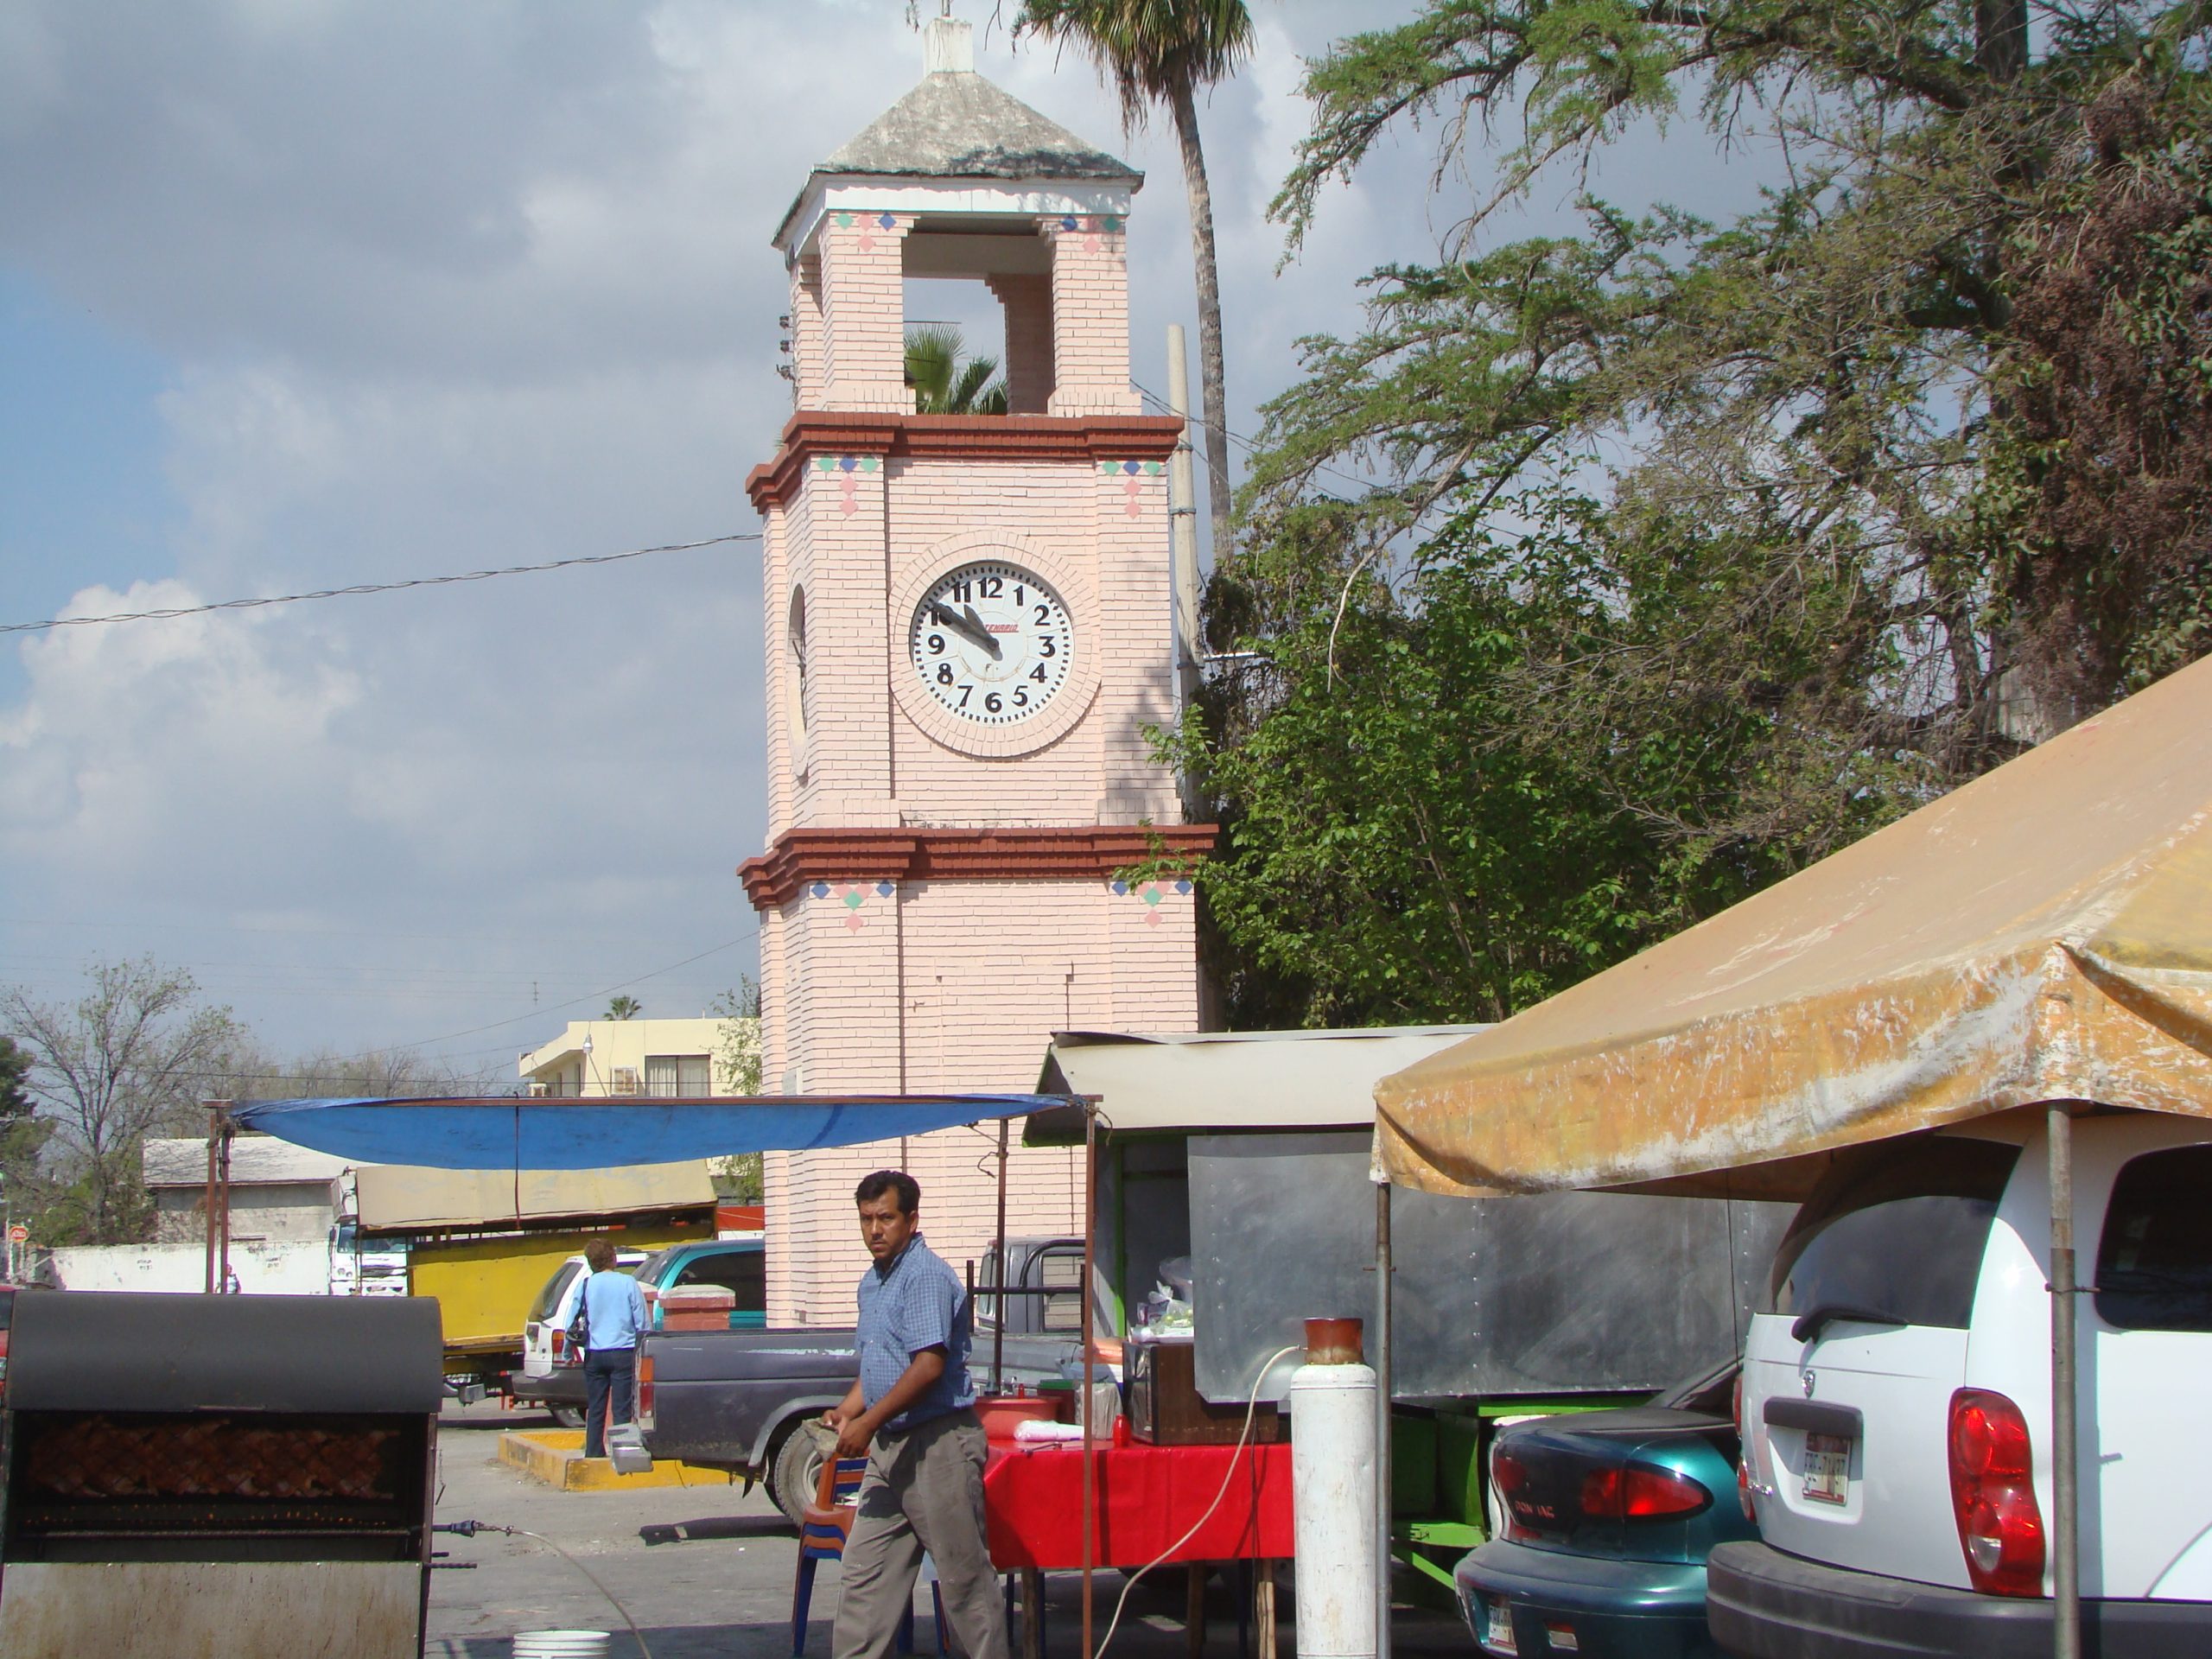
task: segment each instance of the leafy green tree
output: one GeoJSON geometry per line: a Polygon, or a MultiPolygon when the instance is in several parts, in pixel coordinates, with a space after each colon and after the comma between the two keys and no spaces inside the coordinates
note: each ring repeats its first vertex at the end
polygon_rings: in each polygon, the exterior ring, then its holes
{"type": "MultiPolygon", "coordinates": [[[[759,1095],[762,1087],[761,1005],[760,985],[750,975],[741,976],[740,987],[719,993],[709,1007],[719,1019],[715,1066],[718,1085],[727,1093],[741,1096],[759,1095]]],[[[734,1202],[759,1203],[765,1191],[765,1167],[761,1154],[736,1154],[718,1161],[714,1171],[718,1192],[734,1202]]]]}
{"type": "Polygon", "coordinates": [[[615,995],[611,999],[604,1017],[612,1021],[626,1021],[634,1018],[643,1012],[643,1004],[637,999],[626,994],[615,995]]]}
{"type": "Polygon", "coordinates": [[[1309,69],[1314,125],[1274,211],[1302,236],[1320,188],[1405,121],[1437,122],[1440,181],[1486,176],[1435,262],[1376,272],[1360,332],[1305,343],[1304,379],[1271,405],[1247,494],[1243,552],[1209,594],[1209,629],[1242,665],[1214,683],[1181,758],[1204,760],[1229,837],[1202,882],[1231,981],[1266,1017],[1351,1020],[1507,1013],[1858,836],[2205,649],[2212,309],[2207,303],[2207,10],[2195,4],[2037,8],[1997,0],[1888,0],[1829,9],[1744,0],[1694,8],[1605,0],[1433,0],[1412,22],[1346,40],[1309,69]],[[1716,227],[1656,202],[1628,208],[1583,197],[1580,233],[1501,240],[1498,210],[1631,130],[1691,110],[1722,149],[1759,127],[1784,176],[1743,215],[1716,227]],[[1365,939],[1357,964],[1330,960],[1336,940],[1365,939]],[[1340,908],[1302,940],[1319,894],[1340,908]]]}
{"type": "Polygon", "coordinates": [[[201,1005],[192,975],[143,959],[92,963],[84,995],[69,1006],[35,1002],[21,986],[0,993],[0,1027],[32,1059],[27,1084],[53,1142],[60,1214],[43,1243],[130,1243],[142,1236],[152,1218],[139,1167],[140,1145],[149,1134],[204,1129],[203,1099],[212,1081],[219,1078],[241,1031],[228,1009],[201,1005]]]}
{"type": "Polygon", "coordinates": [[[990,356],[965,356],[963,338],[956,327],[932,324],[908,330],[905,340],[905,381],[914,391],[918,414],[1001,415],[1007,413],[1008,394],[1005,382],[997,377],[998,361],[990,356]]]}
{"type": "Polygon", "coordinates": [[[1189,207],[1199,327],[1204,430],[1212,524],[1217,557],[1229,549],[1232,508],[1218,271],[1210,189],[1197,118],[1197,93],[1229,77],[1251,52],[1255,31],[1245,0],[1025,0],[1014,29],[1080,46],[1119,93],[1126,127],[1141,127],[1154,103],[1166,105],[1175,125],[1189,207]]]}

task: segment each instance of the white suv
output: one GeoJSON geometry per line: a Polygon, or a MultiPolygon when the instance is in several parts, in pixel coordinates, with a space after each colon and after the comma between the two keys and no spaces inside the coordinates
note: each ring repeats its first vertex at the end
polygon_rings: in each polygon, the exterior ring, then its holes
{"type": "MultiPolygon", "coordinates": [[[[1845,1151],[1793,1223],[1776,1256],[1769,1308],[1751,1319],[1741,1388],[1743,1480],[1761,1539],[1716,1548],[1707,1568],[1709,1628],[1728,1651],[1760,1659],[2050,1653],[2051,1391],[2047,1149],[2039,1112],[1845,1151]]],[[[2106,1114],[2075,1120],[2073,1157],[2082,1293],[2079,1313],[2079,1509],[2084,1652],[2144,1659],[2212,1651],[2212,1452],[2204,1402],[2212,1382],[2212,1124],[2147,1115],[2106,1114]]]]}

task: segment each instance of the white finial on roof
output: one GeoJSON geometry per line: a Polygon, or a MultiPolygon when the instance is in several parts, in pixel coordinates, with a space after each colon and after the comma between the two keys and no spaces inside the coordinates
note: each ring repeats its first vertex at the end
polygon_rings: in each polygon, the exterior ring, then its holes
{"type": "Polygon", "coordinates": [[[967,22],[946,16],[931,19],[924,29],[925,73],[974,73],[972,27],[967,22]]]}

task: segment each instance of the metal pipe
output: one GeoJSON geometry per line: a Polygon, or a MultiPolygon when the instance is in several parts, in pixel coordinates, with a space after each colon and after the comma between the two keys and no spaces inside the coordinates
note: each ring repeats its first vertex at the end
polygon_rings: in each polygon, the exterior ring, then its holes
{"type": "Polygon", "coordinates": [[[1093,1656],[1093,1562],[1095,1552],[1095,1436],[1093,1397],[1094,1307],[1095,1300],[1096,1144],[1097,1102],[1094,1099],[1085,1102],[1084,1248],[1080,1329],[1083,1351],[1082,1613],[1082,1652],[1089,1659],[1093,1656]]]}
{"type": "Polygon", "coordinates": [[[2078,1560],[2077,1358],[2075,1342],[2075,1262],[2071,1134],[2072,1102],[2047,1103],[2047,1128],[2050,1216],[2050,1254],[2054,1588],[2053,1651],[2056,1659],[2079,1659],[2081,1648],[2078,1560]]]}
{"type": "Polygon", "coordinates": [[[995,1395],[1003,1393],[1003,1338],[1007,1305],[1006,1298],[1006,1241],[1009,1135],[1009,1121],[1001,1117],[998,1133],[997,1211],[993,1282],[1000,1293],[995,1300],[992,1355],[992,1393],[995,1395]]]}
{"type": "Polygon", "coordinates": [[[217,1249],[215,1231],[217,1146],[218,1126],[221,1118],[220,1108],[210,1101],[206,1188],[203,1202],[203,1236],[205,1250],[205,1294],[214,1294],[217,1284],[217,1249]]]}
{"type": "Polygon", "coordinates": [[[1392,1475],[1391,1412],[1393,1381],[1392,1345],[1392,1185],[1385,1180],[1376,1182],[1375,1338],[1370,1350],[1377,1380],[1376,1417],[1376,1621],[1375,1651],[1378,1659],[1391,1659],[1392,1475]]]}
{"type": "Polygon", "coordinates": [[[220,1279],[219,1287],[221,1294],[229,1294],[232,1276],[229,1254],[231,1227],[230,1172],[232,1127],[226,1112],[218,1111],[220,1122],[218,1162],[220,1208],[220,1279]]]}
{"type": "Polygon", "coordinates": [[[1167,329],[1167,401],[1169,411],[1183,420],[1170,461],[1168,480],[1171,522],[1171,567],[1180,703],[1188,704],[1198,687],[1204,648],[1199,635],[1200,594],[1193,463],[1190,423],[1188,359],[1182,327],[1170,324],[1167,329]]]}

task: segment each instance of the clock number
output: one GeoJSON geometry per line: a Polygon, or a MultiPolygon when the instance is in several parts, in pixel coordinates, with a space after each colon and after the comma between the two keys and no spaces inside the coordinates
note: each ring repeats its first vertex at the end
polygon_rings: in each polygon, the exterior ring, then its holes
{"type": "Polygon", "coordinates": [[[1043,603],[1039,603],[1034,607],[1036,626],[1047,627],[1050,624],[1049,607],[1043,603]]]}
{"type": "Polygon", "coordinates": [[[1039,654],[1049,658],[1058,653],[1055,642],[1049,635],[1039,639],[1038,642],[1039,654]]]}
{"type": "Polygon", "coordinates": [[[945,648],[945,641],[943,634],[933,632],[928,636],[928,647],[932,655],[942,654],[945,648]]]}
{"type": "Polygon", "coordinates": [[[939,683],[948,685],[953,683],[954,677],[951,666],[949,663],[940,663],[938,668],[937,677],[939,683]]]}
{"type": "Polygon", "coordinates": [[[1017,608],[1026,603],[1025,588],[1022,585],[1017,584],[1014,590],[1014,596],[1017,608]]]}
{"type": "Polygon", "coordinates": [[[1016,687],[1013,694],[1014,705],[1018,709],[1027,708],[1028,704],[1028,695],[1025,688],[1016,687]]]}
{"type": "Polygon", "coordinates": [[[963,683],[959,688],[961,695],[957,707],[963,709],[966,708],[974,689],[972,684],[963,683]]]}
{"type": "Polygon", "coordinates": [[[964,602],[971,599],[971,585],[968,581],[962,580],[954,582],[951,586],[951,597],[956,601],[964,602]]]}
{"type": "Polygon", "coordinates": [[[977,585],[980,597],[986,599],[996,599],[1001,596],[1003,589],[1003,578],[995,575],[987,575],[979,578],[977,585]]]}
{"type": "Polygon", "coordinates": [[[984,708],[987,713],[996,714],[1001,712],[1002,702],[999,694],[995,691],[987,694],[984,699],[984,708]]]}
{"type": "Polygon", "coordinates": [[[1028,677],[1031,680],[1042,683],[1046,681],[1046,671],[1044,664],[1040,663],[1034,667],[1028,677]]]}

